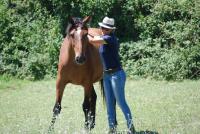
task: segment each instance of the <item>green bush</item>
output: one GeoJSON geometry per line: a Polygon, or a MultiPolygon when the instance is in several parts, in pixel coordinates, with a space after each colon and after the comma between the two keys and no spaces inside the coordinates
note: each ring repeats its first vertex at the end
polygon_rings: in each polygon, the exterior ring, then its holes
{"type": "Polygon", "coordinates": [[[39,4],[35,3],[27,2],[23,2],[15,8],[1,8],[1,12],[0,15],[3,16],[0,21],[6,23],[1,23],[1,30],[4,31],[0,33],[1,42],[1,46],[0,50],[1,54],[1,59],[2,63],[0,67],[1,67],[1,74],[4,73],[17,76],[21,78],[40,79],[44,78],[45,75],[52,75],[55,71],[57,66],[58,50],[62,36],[58,25],[59,21],[54,17],[49,16],[51,15],[46,14],[46,11],[42,10],[39,4]],[[30,7],[34,6],[34,8],[30,7]]]}
{"type": "Polygon", "coordinates": [[[149,77],[158,79],[175,80],[196,78],[200,78],[200,69],[199,54],[198,54],[200,42],[200,30],[199,26],[200,22],[197,7],[197,2],[194,0],[191,1],[187,0],[180,1],[174,0],[165,0],[161,1],[145,0],[137,0],[135,1],[128,1],[128,3],[125,7],[130,13],[134,19],[136,32],[138,32],[138,41],[132,42],[123,43],[120,50],[121,52],[122,62],[130,77],[140,76],[141,77],[149,77]]]}
{"type": "Polygon", "coordinates": [[[190,79],[199,78],[200,76],[200,53],[199,55],[200,48],[200,44],[194,46],[186,47],[188,48],[176,47],[172,48],[174,49],[162,48],[161,49],[160,44],[154,45],[157,42],[154,40],[147,40],[149,41],[141,42],[136,42],[122,43],[120,49],[121,60],[125,70],[130,78],[139,77],[147,78],[148,77],[161,80],[175,80],[190,79]]]}
{"type": "Polygon", "coordinates": [[[103,1],[99,0],[79,0],[75,1],[71,0],[35,0],[34,2],[29,0],[25,1],[15,0],[17,1],[5,0],[0,2],[0,74],[6,74],[16,76],[20,78],[37,79],[41,79],[48,76],[56,76],[59,50],[62,39],[65,35],[65,29],[68,23],[68,16],[83,17],[87,15],[92,15],[92,20],[89,25],[93,27],[98,27],[98,22],[102,20],[104,16],[109,16],[115,18],[117,28],[116,33],[122,43],[120,50],[121,60],[124,67],[130,77],[149,77],[158,79],[174,80],[200,78],[200,30],[199,26],[200,22],[200,12],[199,7],[200,3],[196,0],[164,0],[160,1],[156,0],[107,0],[103,1]]]}

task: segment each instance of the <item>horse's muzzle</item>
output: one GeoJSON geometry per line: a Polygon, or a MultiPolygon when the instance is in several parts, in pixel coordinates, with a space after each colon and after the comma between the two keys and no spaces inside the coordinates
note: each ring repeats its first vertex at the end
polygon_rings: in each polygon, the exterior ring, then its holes
{"type": "Polygon", "coordinates": [[[75,62],[80,65],[84,64],[86,60],[86,57],[84,56],[78,56],[75,58],[75,62]]]}

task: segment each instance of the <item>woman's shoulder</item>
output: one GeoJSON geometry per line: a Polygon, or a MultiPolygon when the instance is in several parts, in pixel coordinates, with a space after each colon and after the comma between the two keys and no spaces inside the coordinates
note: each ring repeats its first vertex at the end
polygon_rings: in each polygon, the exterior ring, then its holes
{"type": "Polygon", "coordinates": [[[103,35],[103,37],[102,37],[104,41],[105,41],[109,44],[118,44],[118,40],[116,36],[114,35],[103,35]]]}
{"type": "Polygon", "coordinates": [[[102,38],[107,39],[115,39],[117,37],[113,34],[108,34],[106,35],[102,35],[102,38]]]}

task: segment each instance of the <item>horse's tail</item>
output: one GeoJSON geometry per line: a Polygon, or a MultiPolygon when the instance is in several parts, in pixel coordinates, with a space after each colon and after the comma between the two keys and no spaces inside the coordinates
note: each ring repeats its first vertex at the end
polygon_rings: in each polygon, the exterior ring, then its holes
{"type": "Polygon", "coordinates": [[[103,98],[103,104],[105,104],[105,94],[104,90],[103,79],[100,80],[101,93],[101,94],[103,98]]]}

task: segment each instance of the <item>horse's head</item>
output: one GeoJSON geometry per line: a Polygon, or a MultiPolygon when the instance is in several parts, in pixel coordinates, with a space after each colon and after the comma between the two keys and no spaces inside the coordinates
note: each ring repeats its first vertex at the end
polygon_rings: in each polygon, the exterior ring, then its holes
{"type": "Polygon", "coordinates": [[[88,40],[87,35],[88,33],[87,22],[89,22],[91,17],[89,15],[87,18],[86,16],[83,20],[79,18],[70,18],[69,24],[67,30],[67,36],[72,39],[72,44],[75,54],[75,62],[80,65],[84,64],[86,60],[86,56],[85,56],[87,44],[88,44],[88,40]]]}

